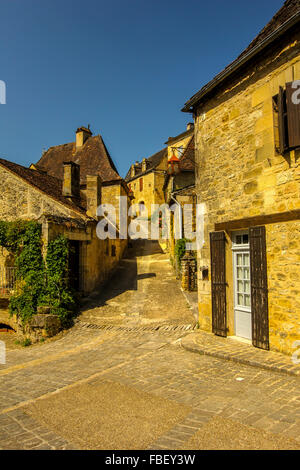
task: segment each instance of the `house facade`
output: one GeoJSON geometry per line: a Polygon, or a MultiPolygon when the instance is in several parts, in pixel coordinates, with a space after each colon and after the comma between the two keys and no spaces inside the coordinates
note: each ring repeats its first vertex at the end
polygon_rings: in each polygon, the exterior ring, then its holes
{"type": "MultiPolygon", "coordinates": [[[[76,142],[50,148],[37,163],[28,168],[0,158],[0,218],[5,221],[24,220],[34,220],[41,223],[43,246],[45,253],[49,241],[62,234],[67,238],[72,248],[69,262],[70,278],[74,288],[86,295],[102,286],[112,273],[122,256],[128,241],[121,238],[100,240],[97,235],[97,225],[99,221],[96,208],[102,203],[115,204],[117,212],[119,206],[118,195],[128,196],[129,191],[126,184],[119,175],[105,146],[101,136],[93,136],[88,128],[79,128],[76,132],[76,142]]],[[[0,248],[0,271],[6,273],[8,268],[13,267],[13,259],[5,248],[0,248]]],[[[2,275],[1,282],[8,282],[2,275]]],[[[116,231],[118,237],[118,225],[116,231]]]]}
{"type": "Polygon", "coordinates": [[[205,203],[205,244],[198,254],[198,277],[199,323],[201,328],[222,336],[236,336],[252,342],[255,347],[274,350],[289,354],[293,351],[293,343],[300,339],[300,110],[293,98],[294,82],[300,79],[300,0],[288,0],[249,46],[238,58],[187,102],[182,111],[193,113],[195,124],[196,190],[199,203],[205,203]]]}
{"type": "Polygon", "coordinates": [[[164,148],[155,154],[132,165],[125,178],[126,183],[131,191],[132,197],[132,204],[136,205],[137,215],[146,217],[147,218],[151,216],[151,204],[164,204],[164,197],[163,188],[165,173],[167,169],[167,148],[164,148]],[[142,207],[144,205],[148,213],[143,214],[139,207],[142,207]]]}
{"type": "Polygon", "coordinates": [[[189,234],[185,233],[185,226],[186,218],[192,218],[189,222],[193,231],[195,231],[195,211],[197,198],[195,188],[195,163],[194,140],[194,126],[188,125],[187,131],[176,138],[169,138],[168,155],[168,169],[165,178],[163,189],[166,204],[170,206],[178,206],[180,220],[179,221],[179,230],[175,234],[174,213],[171,213],[170,225],[170,239],[166,242],[166,247],[170,255],[170,259],[175,263],[175,247],[177,239],[189,238],[189,234]],[[193,210],[192,214],[185,213],[184,208],[186,204],[192,206],[193,210]]]}

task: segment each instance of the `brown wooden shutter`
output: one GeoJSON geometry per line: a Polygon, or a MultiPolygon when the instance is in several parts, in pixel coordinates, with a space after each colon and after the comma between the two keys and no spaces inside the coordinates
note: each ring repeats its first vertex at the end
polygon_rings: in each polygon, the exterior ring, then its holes
{"type": "Polygon", "coordinates": [[[288,148],[289,144],[288,139],[287,116],[286,95],[286,91],[281,87],[279,88],[278,103],[278,119],[279,135],[280,153],[283,154],[288,148]]]}
{"type": "Polygon", "coordinates": [[[226,238],[224,232],[211,232],[210,237],[211,263],[211,278],[212,300],[212,330],[215,334],[223,337],[227,336],[226,306],[226,279],[225,248],[226,238]]]}
{"type": "Polygon", "coordinates": [[[252,322],[252,340],[254,346],[263,349],[269,350],[269,331],[268,308],[268,295],[267,272],[266,241],[265,228],[263,225],[262,227],[253,227],[249,229],[250,247],[251,282],[251,300],[252,322]]]}
{"type": "Polygon", "coordinates": [[[139,183],[140,187],[140,191],[143,191],[143,178],[140,178],[139,183]]]}
{"type": "Polygon", "coordinates": [[[289,148],[293,148],[300,147],[300,104],[293,103],[292,98],[293,94],[298,89],[292,88],[292,82],[286,84],[286,92],[287,114],[288,132],[289,144],[289,148]]]}

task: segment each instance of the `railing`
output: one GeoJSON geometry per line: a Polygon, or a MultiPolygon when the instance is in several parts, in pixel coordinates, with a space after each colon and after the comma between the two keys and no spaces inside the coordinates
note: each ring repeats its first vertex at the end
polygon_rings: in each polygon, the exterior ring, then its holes
{"type": "Polygon", "coordinates": [[[0,266],[0,295],[6,297],[11,295],[11,292],[14,288],[16,280],[16,268],[14,267],[6,267],[0,266]]]}

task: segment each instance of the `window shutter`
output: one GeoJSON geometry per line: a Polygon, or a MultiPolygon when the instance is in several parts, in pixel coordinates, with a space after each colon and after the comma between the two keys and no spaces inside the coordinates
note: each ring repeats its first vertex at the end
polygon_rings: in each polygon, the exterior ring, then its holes
{"type": "Polygon", "coordinates": [[[253,345],[258,348],[269,350],[269,330],[268,307],[268,295],[267,272],[266,241],[265,228],[263,225],[262,227],[253,227],[249,229],[250,247],[251,282],[251,300],[252,322],[252,337],[253,345]]]}
{"type": "Polygon", "coordinates": [[[287,120],[286,97],[286,91],[281,87],[279,88],[278,103],[278,119],[279,133],[280,153],[283,154],[288,148],[288,141],[287,124],[287,120]]]}
{"type": "Polygon", "coordinates": [[[289,148],[293,148],[300,147],[300,104],[293,103],[292,99],[293,93],[297,90],[292,87],[292,82],[286,84],[286,92],[287,114],[288,131],[289,143],[289,148]]]}
{"type": "Polygon", "coordinates": [[[211,263],[211,278],[212,300],[212,329],[215,334],[219,336],[226,337],[227,335],[226,306],[226,281],[225,248],[226,238],[224,232],[211,232],[210,237],[211,263]]]}
{"type": "Polygon", "coordinates": [[[140,191],[143,191],[143,178],[140,178],[139,183],[140,187],[140,191]]]}

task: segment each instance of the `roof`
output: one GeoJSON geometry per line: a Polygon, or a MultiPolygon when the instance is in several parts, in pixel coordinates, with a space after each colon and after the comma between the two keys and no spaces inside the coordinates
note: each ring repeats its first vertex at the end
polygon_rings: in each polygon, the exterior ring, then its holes
{"type": "Polygon", "coordinates": [[[167,148],[164,148],[150,157],[149,157],[145,159],[146,163],[146,171],[142,172],[142,162],[139,162],[135,164],[135,168],[136,172],[134,177],[131,177],[131,168],[130,168],[125,177],[125,181],[128,182],[149,172],[155,169],[161,162],[164,157],[167,156],[167,148]]]}
{"type": "Polygon", "coordinates": [[[76,145],[74,142],[51,147],[45,152],[35,166],[43,170],[47,171],[48,175],[53,176],[61,180],[63,179],[63,163],[66,162],[72,161],[80,165],[81,184],[85,184],[87,175],[99,175],[103,182],[121,180],[121,178],[112,160],[101,136],[97,135],[88,138],[82,147],[76,150],[76,145]]]}
{"type": "Polygon", "coordinates": [[[20,165],[4,159],[0,158],[0,165],[24,180],[29,184],[35,188],[41,191],[70,209],[74,210],[81,213],[82,215],[86,215],[85,210],[82,206],[73,201],[66,198],[62,195],[62,181],[41,171],[32,169],[26,168],[20,165]]]}
{"type": "MultiPolygon", "coordinates": [[[[182,173],[183,172],[195,172],[195,154],[194,135],[193,135],[179,161],[179,167],[182,173]]],[[[165,190],[168,184],[169,180],[171,176],[168,172],[165,176],[164,184],[163,186],[163,190],[165,190]]],[[[168,161],[172,161],[173,157],[172,158],[168,161]]],[[[175,158],[177,159],[176,155],[175,158]]]]}
{"type": "Polygon", "coordinates": [[[173,137],[169,137],[167,141],[165,144],[169,145],[185,138],[194,133],[194,125],[192,128],[185,131],[178,135],[173,137]]]}
{"type": "Polygon", "coordinates": [[[180,160],[180,167],[181,171],[195,171],[195,152],[194,135],[193,135],[188,144],[180,160]]]}
{"type": "Polygon", "coordinates": [[[217,86],[234,73],[265,48],[276,40],[283,34],[300,21],[300,0],[286,0],[284,4],[279,11],[275,14],[271,20],[261,31],[243,52],[238,57],[213,79],[188,100],[182,110],[184,112],[192,112],[194,107],[197,105],[200,100],[217,86]]]}

